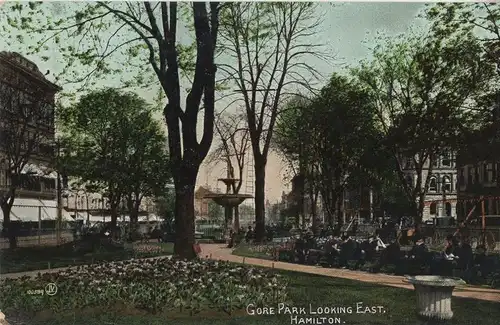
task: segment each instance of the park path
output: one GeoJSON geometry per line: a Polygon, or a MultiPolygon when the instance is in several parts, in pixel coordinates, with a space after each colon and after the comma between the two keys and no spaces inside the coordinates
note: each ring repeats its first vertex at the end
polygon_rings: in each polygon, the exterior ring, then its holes
{"type": "MultiPolygon", "coordinates": [[[[404,277],[377,273],[372,273],[342,269],[328,268],[267,260],[255,258],[242,257],[232,254],[232,250],[221,244],[201,244],[203,258],[219,260],[273,268],[278,269],[341,278],[354,280],[381,285],[409,289],[413,290],[413,286],[410,284],[403,283],[404,277]]],[[[454,290],[453,296],[483,300],[496,302],[500,302],[500,290],[496,289],[484,288],[472,286],[463,286],[454,290]]]]}
{"type": "MultiPolygon", "coordinates": [[[[267,260],[254,258],[250,258],[233,255],[232,250],[221,244],[201,244],[201,258],[241,263],[252,265],[306,273],[348,279],[370,283],[408,289],[413,289],[412,285],[403,283],[404,277],[377,273],[378,274],[342,269],[328,268],[267,260]]],[[[463,286],[465,287],[456,288],[453,295],[459,297],[470,298],[496,302],[500,302],[500,290],[496,289],[484,288],[472,286],[463,286]]],[[[16,273],[0,274],[0,279],[13,278],[17,278],[25,276],[33,277],[40,273],[50,273],[77,268],[78,266],[73,267],[67,267],[16,273]]],[[[146,258],[146,260],[152,260],[166,257],[160,256],[158,257],[146,258]]]]}

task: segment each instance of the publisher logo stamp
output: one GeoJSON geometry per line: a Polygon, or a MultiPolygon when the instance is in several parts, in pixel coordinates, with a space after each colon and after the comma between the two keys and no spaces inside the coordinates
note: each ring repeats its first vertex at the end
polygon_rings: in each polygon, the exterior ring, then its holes
{"type": "Polygon", "coordinates": [[[44,289],[45,293],[49,296],[53,296],[58,293],[58,288],[56,284],[52,283],[50,283],[46,285],[44,289]]]}

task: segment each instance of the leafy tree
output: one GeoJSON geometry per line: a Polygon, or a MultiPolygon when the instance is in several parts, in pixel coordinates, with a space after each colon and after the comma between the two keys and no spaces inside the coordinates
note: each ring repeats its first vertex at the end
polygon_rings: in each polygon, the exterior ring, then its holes
{"type": "Polygon", "coordinates": [[[354,73],[369,91],[376,109],[377,122],[386,140],[385,144],[393,157],[398,175],[416,221],[421,221],[424,205],[424,201],[432,174],[433,161],[441,150],[457,148],[459,136],[467,122],[477,94],[481,94],[491,78],[492,72],[490,62],[483,60],[481,54],[481,43],[468,32],[444,37],[437,35],[410,36],[388,41],[375,49],[373,61],[363,63],[359,69],[355,69],[354,73]],[[406,171],[415,172],[416,179],[409,182],[406,171]]]}
{"type": "Polygon", "coordinates": [[[301,216],[304,222],[306,216],[305,205],[305,198],[308,197],[311,202],[311,211],[313,223],[313,228],[316,228],[316,208],[318,199],[319,191],[318,175],[317,171],[318,167],[317,162],[313,157],[314,153],[313,149],[316,138],[310,124],[306,122],[305,118],[311,114],[312,104],[310,99],[298,96],[291,99],[286,105],[286,107],[278,117],[275,133],[274,144],[277,150],[288,164],[288,166],[291,172],[286,176],[287,180],[295,183],[298,187],[298,197],[296,218],[295,223],[299,225],[301,216]]]}
{"type": "Polygon", "coordinates": [[[169,162],[165,146],[166,138],[164,133],[160,125],[152,116],[152,110],[143,110],[132,120],[133,126],[128,134],[129,138],[128,150],[125,162],[125,167],[122,171],[123,175],[123,184],[125,188],[125,193],[127,197],[128,208],[132,222],[137,222],[140,207],[144,197],[154,197],[163,195],[168,191],[167,187],[171,180],[171,174],[169,169],[164,168],[169,162]]]}
{"type": "Polygon", "coordinates": [[[237,89],[232,102],[242,102],[246,115],[254,160],[255,176],[255,193],[256,241],[265,237],[265,171],[274,127],[281,108],[280,104],[289,96],[297,93],[297,88],[310,90],[312,81],[319,75],[315,69],[307,63],[309,58],[322,57],[321,45],[311,40],[319,25],[318,14],[316,4],[295,2],[277,3],[248,3],[238,2],[227,6],[221,15],[220,47],[225,63],[218,64],[224,79],[228,84],[234,85],[237,89]]]}
{"type": "Polygon", "coordinates": [[[471,121],[473,129],[483,128],[486,124],[490,124],[494,121],[492,109],[498,101],[498,90],[500,86],[500,50],[500,8],[498,4],[490,3],[438,3],[440,4],[429,5],[425,12],[425,16],[431,23],[431,32],[442,37],[448,37],[463,33],[471,33],[475,35],[482,46],[484,60],[490,61],[497,66],[497,76],[490,86],[481,97],[477,98],[476,103],[477,119],[471,121]]]}
{"type": "Polygon", "coordinates": [[[180,4],[176,2],[101,2],[78,4],[46,4],[34,3],[3,6],[3,10],[19,11],[17,18],[11,11],[8,16],[9,34],[19,42],[25,32],[38,41],[29,48],[33,52],[46,52],[58,49],[66,69],[60,75],[66,80],[88,87],[96,80],[101,79],[117,82],[126,87],[152,85],[160,87],[168,102],[164,106],[164,114],[167,126],[170,163],[167,167],[171,167],[176,193],[176,233],[175,254],[188,258],[194,258],[194,190],[199,167],[209,151],[213,137],[215,77],[216,71],[214,56],[217,39],[220,6],[218,2],[205,3],[199,2],[180,4]],[[194,45],[179,39],[181,11],[186,21],[188,32],[193,32],[194,45]],[[199,141],[197,135],[198,116],[203,107],[203,133],[199,141]],[[192,79],[183,105],[181,81],[192,79]],[[127,78],[132,71],[135,78],[127,78]],[[19,28],[22,33],[11,32],[19,28]]]}
{"type": "Polygon", "coordinates": [[[164,193],[169,177],[160,166],[168,161],[164,147],[165,138],[159,125],[152,117],[152,112],[145,101],[133,93],[123,93],[110,88],[85,94],[77,104],[61,108],[58,121],[63,132],[62,142],[64,147],[61,163],[68,174],[80,178],[82,182],[102,190],[109,201],[111,214],[111,221],[115,226],[118,217],[120,204],[123,199],[128,199],[129,211],[132,222],[136,222],[140,205],[144,196],[152,196],[164,193]]]}
{"type": "Polygon", "coordinates": [[[0,172],[5,173],[4,184],[0,184],[0,204],[3,215],[3,230],[9,239],[9,248],[17,248],[16,234],[10,219],[11,210],[15,200],[18,190],[24,188],[28,189],[35,185],[39,186],[42,177],[47,175],[54,166],[54,95],[60,89],[56,86],[47,84],[44,86],[18,77],[14,71],[7,69],[7,65],[3,65],[0,81],[0,149],[2,156],[0,163],[2,167],[0,172]],[[29,163],[35,160],[41,162],[34,169],[29,163]]]}
{"type": "Polygon", "coordinates": [[[171,190],[167,190],[162,196],[156,197],[155,204],[158,215],[162,218],[169,224],[173,224],[174,219],[175,205],[175,194],[171,190]]]}
{"type": "Polygon", "coordinates": [[[368,177],[374,175],[373,165],[374,149],[381,140],[374,123],[374,110],[369,95],[359,84],[347,77],[334,74],[331,78],[329,84],[322,89],[321,93],[308,104],[291,106],[283,116],[278,124],[277,146],[283,154],[290,157],[291,161],[303,159],[304,169],[309,178],[315,180],[323,201],[328,223],[332,224],[336,216],[338,224],[343,222],[343,192],[348,186],[357,187],[370,184],[368,177]]]}

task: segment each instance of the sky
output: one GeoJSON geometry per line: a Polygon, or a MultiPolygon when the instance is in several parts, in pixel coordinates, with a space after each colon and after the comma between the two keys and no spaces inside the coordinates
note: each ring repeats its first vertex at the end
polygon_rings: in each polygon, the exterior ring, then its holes
{"type": "MultiPolygon", "coordinates": [[[[329,51],[335,54],[335,60],[329,64],[317,60],[314,65],[319,71],[323,71],[326,76],[336,71],[341,71],[345,65],[354,65],[361,60],[369,58],[373,44],[373,39],[377,31],[390,35],[397,35],[409,31],[412,27],[417,28],[424,26],[425,22],[421,19],[415,18],[426,5],[422,3],[341,3],[333,5],[325,3],[319,7],[325,11],[323,30],[318,34],[318,38],[324,40],[329,51]]],[[[272,204],[281,199],[282,192],[291,190],[289,182],[284,182],[287,170],[286,165],[276,154],[271,153],[266,172],[266,197],[272,204]]],[[[215,179],[224,175],[225,171],[224,166],[217,168],[210,166],[201,169],[198,182],[215,186],[215,179]]],[[[246,179],[241,190],[245,192],[246,187],[246,179]]]]}
{"type": "MultiPolygon", "coordinates": [[[[323,23],[316,37],[325,44],[325,48],[329,53],[333,53],[335,57],[331,62],[312,60],[311,64],[318,70],[323,72],[326,81],[331,72],[340,71],[347,65],[354,65],[361,60],[369,58],[371,53],[370,48],[374,45],[373,40],[377,32],[382,32],[388,35],[396,35],[407,32],[413,27],[420,28],[426,24],[424,20],[417,18],[418,12],[425,7],[425,3],[396,2],[392,3],[384,3],[376,2],[368,3],[353,2],[349,3],[319,3],[319,14],[324,15],[323,23]]],[[[277,202],[281,197],[281,193],[290,189],[288,182],[284,181],[286,170],[286,165],[275,153],[271,153],[268,162],[266,173],[266,198],[271,202],[277,202]]],[[[198,185],[208,185],[213,188],[222,187],[216,179],[225,176],[225,166],[221,164],[217,166],[202,166],[198,179],[198,185]]],[[[49,79],[63,68],[59,61],[60,56],[53,50],[47,61],[41,60],[40,55],[32,55],[27,57],[36,63],[42,72],[50,71],[49,79]]],[[[9,46],[5,40],[5,35],[0,35],[0,50],[16,51],[22,54],[26,53],[26,44],[18,44],[14,43],[9,46]]],[[[246,193],[252,187],[248,183],[252,181],[251,176],[245,170],[242,193],[246,193]]],[[[138,94],[148,99],[154,95],[151,91],[138,90],[138,94]]],[[[26,39],[30,39],[30,35],[26,35],[26,39]]]]}

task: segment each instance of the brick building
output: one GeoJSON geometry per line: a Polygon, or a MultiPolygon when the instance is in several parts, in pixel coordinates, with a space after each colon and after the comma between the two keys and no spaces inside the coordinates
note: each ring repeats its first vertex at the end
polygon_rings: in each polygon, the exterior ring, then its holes
{"type": "Polygon", "coordinates": [[[12,211],[11,220],[35,221],[42,213],[42,219],[55,219],[56,213],[56,178],[55,173],[51,171],[55,154],[54,145],[55,141],[54,113],[55,95],[62,89],[50,81],[41,73],[36,64],[17,53],[2,51],[0,55],[0,191],[8,190],[12,179],[9,170],[14,164],[8,162],[20,161],[22,154],[30,159],[18,175],[21,184],[16,191],[16,197],[12,211]],[[42,207],[41,211],[34,207],[42,207]]]}
{"type": "MultiPolygon", "coordinates": [[[[456,153],[449,150],[443,150],[439,156],[434,160],[432,168],[430,168],[428,159],[424,166],[422,173],[422,182],[424,185],[430,170],[433,172],[430,176],[429,186],[425,200],[425,205],[423,213],[423,221],[438,217],[457,217],[456,207],[457,197],[457,180],[456,157],[456,153]]],[[[407,182],[413,187],[417,179],[417,173],[413,165],[412,158],[408,158],[404,165],[404,170],[407,182]]]]}
{"type": "MultiPolygon", "coordinates": [[[[463,221],[469,213],[475,207],[473,214],[478,215],[482,214],[483,207],[481,202],[484,198],[484,214],[490,216],[500,215],[500,105],[500,92],[496,108],[494,111],[494,123],[487,127],[469,136],[466,146],[460,151],[457,160],[457,168],[459,176],[458,207],[458,219],[463,221]]],[[[499,223],[498,218],[493,218],[497,219],[494,223],[499,223]]]]}

